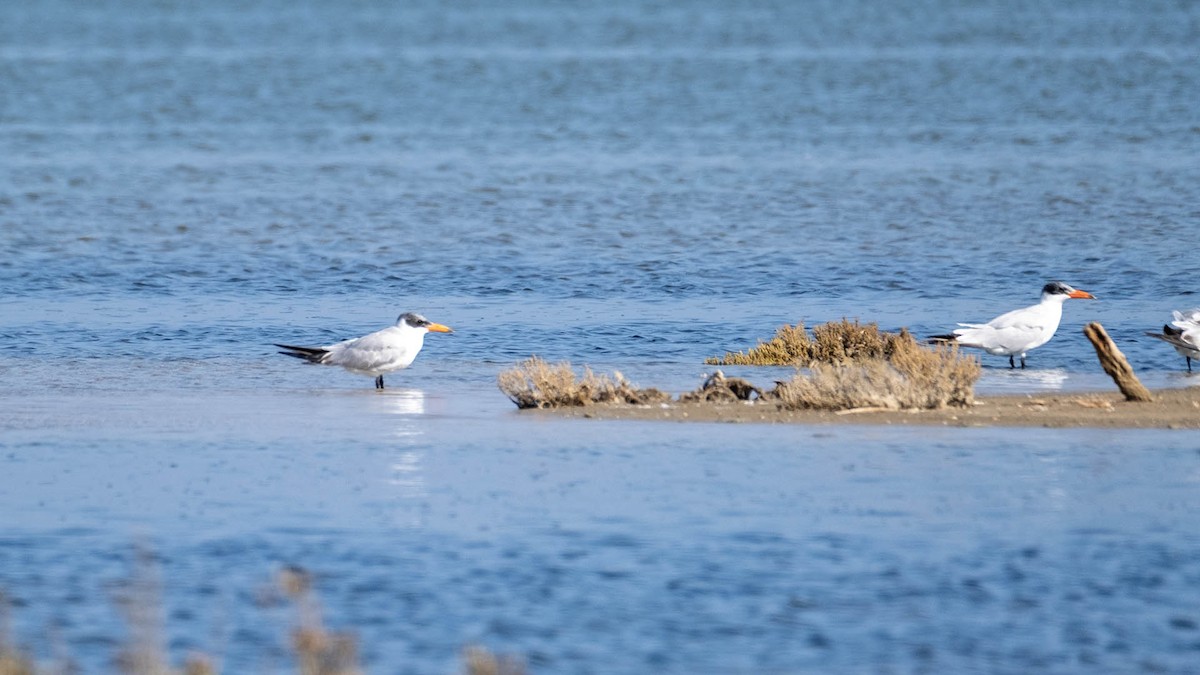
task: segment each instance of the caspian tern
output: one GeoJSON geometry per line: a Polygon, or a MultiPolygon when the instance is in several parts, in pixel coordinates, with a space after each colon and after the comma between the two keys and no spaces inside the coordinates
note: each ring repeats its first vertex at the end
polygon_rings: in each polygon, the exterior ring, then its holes
{"type": "Polygon", "coordinates": [[[1200,359],[1200,307],[1184,313],[1177,310],[1172,313],[1175,319],[1171,324],[1164,325],[1162,334],[1146,332],[1146,335],[1162,340],[1173,346],[1179,354],[1185,357],[1187,364],[1188,372],[1192,372],[1191,362],[1193,358],[1200,359]]]}
{"type": "Polygon", "coordinates": [[[376,389],[384,389],[383,375],[407,368],[414,360],[422,348],[426,332],[453,332],[448,326],[429,321],[419,314],[409,312],[399,316],[395,325],[360,337],[321,347],[310,347],[274,344],[284,350],[279,353],[305,360],[310,363],[339,366],[353,373],[374,376],[376,389]]]}
{"type": "Polygon", "coordinates": [[[995,318],[985,324],[959,323],[961,327],[949,334],[933,336],[929,339],[934,342],[953,342],[962,346],[977,348],[994,355],[1009,355],[1010,368],[1015,368],[1014,356],[1019,357],[1022,369],[1026,367],[1026,353],[1048,342],[1055,333],[1061,320],[1063,303],[1070,298],[1094,299],[1093,295],[1085,291],[1077,290],[1066,284],[1057,281],[1046,284],[1042,290],[1041,300],[1038,304],[1006,313],[995,318]]]}

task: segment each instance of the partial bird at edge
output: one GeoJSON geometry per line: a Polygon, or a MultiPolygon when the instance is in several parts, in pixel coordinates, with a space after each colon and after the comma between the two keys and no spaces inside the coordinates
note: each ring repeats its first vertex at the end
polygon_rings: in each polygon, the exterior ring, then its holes
{"type": "Polygon", "coordinates": [[[1177,310],[1173,311],[1174,321],[1170,324],[1164,324],[1162,333],[1145,332],[1145,335],[1164,341],[1174,347],[1178,354],[1185,357],[1188,373],[1193,372],[1192,365],[1192,358],[1200,359],[1200,307],[1183,312],[1177,310]]]}

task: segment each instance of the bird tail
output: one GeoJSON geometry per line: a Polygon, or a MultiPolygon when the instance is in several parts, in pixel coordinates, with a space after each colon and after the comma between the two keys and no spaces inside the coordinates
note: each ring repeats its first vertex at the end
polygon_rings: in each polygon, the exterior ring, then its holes
{"type": "Polygon", "coordinates": [[[275,346],[288,351],[281,351],[278,353],[305,360],[311,363],[322,363],[329,352],[325,349],[321,348],[296,346],[273,343],[275,346]]]}
{"type": "Polygon", "coordinates": [[[1179,337],[1183,332],[1181,329],[1173,329],[1169,326],[1165,325],[1162,333],[1145,332],[1145,335],[1159,339],[1172,345],[1187,350],[1195,350],[1197,347],[1186,342],[1179,337]]]}

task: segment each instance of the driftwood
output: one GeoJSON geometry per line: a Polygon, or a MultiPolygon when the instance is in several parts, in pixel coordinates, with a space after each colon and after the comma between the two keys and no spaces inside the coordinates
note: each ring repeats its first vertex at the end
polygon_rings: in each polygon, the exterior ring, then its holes
{"type": "Polygon", "coordinates": [[[1126,358],[1109,336],[1101,324],[1093,321],[1084,327],[1084,333],[1095,349],[1100,362],[1106,373],[1112,378],[1127,401],[1152,401],[1153,397],[1148,389],[1140,382],[1126,358]]]}

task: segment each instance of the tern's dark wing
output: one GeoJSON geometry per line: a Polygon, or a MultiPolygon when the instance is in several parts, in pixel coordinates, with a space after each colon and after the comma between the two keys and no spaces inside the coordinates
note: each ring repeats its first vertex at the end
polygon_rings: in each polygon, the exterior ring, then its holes
{"type": "Polygon", "coordinates": [[[314,363],[321,363],[328,353],[327,349],[316,347],[308,347],[279,344],[276,343],[273,345],[287,351],[280,351],[279,353],[308,361],[314,363]]]}

